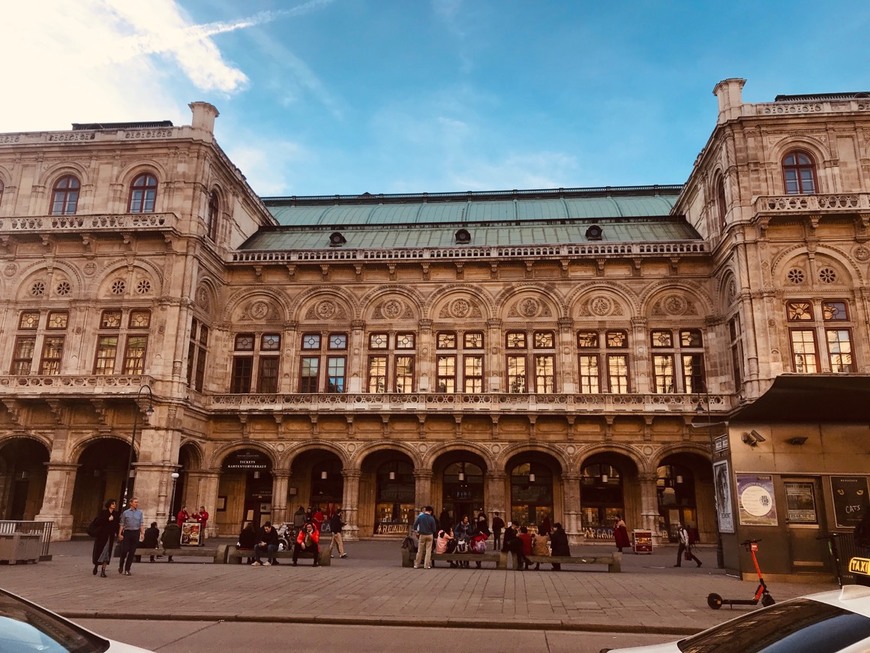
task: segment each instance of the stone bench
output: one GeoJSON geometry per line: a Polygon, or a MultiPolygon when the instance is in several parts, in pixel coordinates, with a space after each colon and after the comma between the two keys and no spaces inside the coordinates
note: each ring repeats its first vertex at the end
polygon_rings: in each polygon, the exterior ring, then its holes
{"type": "MultiPolygon", "coordinates": [[[[253,549],[241,549],[236,545],[224,545],[226,550],[222,562],[233,564],[241,564],[242,558],[253,558],[254,554],[253,549]]],[[[293,559],[293,550],[280,550],[270,554],[262,553],[260,558],[293,559]]],[[[323,566],[331,566],[330,552],[328,547],[321,547],[319,551],[319,564],[323,566]]],[[[296,557],[299,559],[313,559],[313,554],[304,550],[296,557]]]]}
{"type": "MultiPolygon", "coordinates": [[[[222,556],[224,555],[221,546],[216,548],[212,547],[187,547],[175,549],[166,549],[162,547],[154,548],[149,548],[137,547],[135,555],[136,562],[141,562],[142,557],[159,556],[163,556],[167,558],[170,556],[174,558],[179,557],[199,557],[212,558],[212,562],[223,562],[222,556]]],[[[118,557],[119,549],[116,549],[116,553],[115,557],[118,557]]]]}
{"type": "MultiPolygon", "coordinates": [[[[507,554],[498,552],[491,552],[483,554],[469,553],[445,553],[439,554],[433,552],[432,556],[433,566],[436,561],[442,561],[467,563],[475,562],[479,568],[482,562],[488,562],[495,563],[495,569],[507,569],[507,554]]],[[[402,567],[413,567],[414,561],[416,557],[416,553],[407,548],[402,548],[402,567]]]]}
{"type": "MultiPolygon", "coordinates": [[[[526,556],[529,561],[533,563],[548,563],[584,565],[606,565],[608,572],[615,573],[621,572],[621,562],[622,554],[618,552],[605,555],[573,556],[542,556],[534,555],[526,556]]],[[[514,565],[518,569],[518,558],[515,558],[514,565]]]]}

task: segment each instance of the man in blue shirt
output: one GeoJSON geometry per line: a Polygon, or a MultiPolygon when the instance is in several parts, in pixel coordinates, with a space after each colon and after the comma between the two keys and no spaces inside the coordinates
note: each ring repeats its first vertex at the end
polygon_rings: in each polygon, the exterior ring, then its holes
{"type": "Polygon", "coordinates": [[[144,514],[138,507],[138,497],[133,497],[127,509],[122,513],[119,524],[119,540],[121,544],[121,555],[119,563],[119,574],[131,575],[131,568],[138,544],[144,537],[144,514]]]}
{"type": "Polygon", "coordinates": [[[426,506],[423,512],[415,519],[414,528],[419,533],[419,543],[414,565],[414,569],[418,569],[425,553],[425,568],[430,569],[432,565],[432,553],[435,533],[437,529],[437,524],[433,514],[435,509],[431,506],[426,506]]]}

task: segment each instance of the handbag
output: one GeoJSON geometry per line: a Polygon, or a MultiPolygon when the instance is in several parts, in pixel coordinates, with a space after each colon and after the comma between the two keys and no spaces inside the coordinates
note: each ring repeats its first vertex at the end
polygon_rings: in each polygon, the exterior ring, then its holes
{"type": "Polygon", "coordinates": [[[688,561],[692,560],[692,554],[690,549],[686,548],[684,555],[684,559],[688,561]]]}
{"type": "Polygon", "coordinates": [[[100,521],[99,517],[95,517],[93,521],[90,524],[87,529],[87,535],[91,537],[96,537],[99,533],[100,521]]]}

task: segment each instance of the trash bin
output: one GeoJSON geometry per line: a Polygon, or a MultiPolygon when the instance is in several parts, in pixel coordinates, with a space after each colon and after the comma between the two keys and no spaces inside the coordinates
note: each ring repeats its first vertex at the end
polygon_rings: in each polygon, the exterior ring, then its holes
{"type": "Polygon", "coordinates": [[[652,531],[635,529],[632,533],[632,549],[635,554],[651,554],[653,550],[652,531]]]}

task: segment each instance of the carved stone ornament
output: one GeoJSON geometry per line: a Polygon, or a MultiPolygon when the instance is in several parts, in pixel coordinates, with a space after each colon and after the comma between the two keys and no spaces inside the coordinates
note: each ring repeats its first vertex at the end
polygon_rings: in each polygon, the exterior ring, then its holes
{"type": "Polygon", "coordinates": [[[456,318],[463,318],[468,317],[471,310],[471,305],[466,299],[457,299],[450,304],[450,314],[456,318]]]}
{"type": "Polygon", "coordinates": [[[397,300],[393,299],[385,302],[382,307],[382,314],[388,319],[395,319],[401,316],[403,311],[403,304],[397,300]]]}
{"type": "Polygon", "coordinates": [[[323,320],[328,319],[334,316],[337,310],[334,302],[325,300],[318,303],[315,307],[315,313],[318,318],[323,320]]]}
{"type": "Polygon", "coordinates": [[[252,318],[257,319],[262,319],[266,317],[269,312],[269,308],[268,304],[264,301],[255,301],[251,303],[249,309],[249,313],[252,318]]]}
{"type": "Polygon", "coordinates": [[[94,275],[97,269],[97,265],[93,262],[89,262],[84,265],[82,269],[84,274],[89,277],[94,275]]]}
{"type": "Polygon", "coordinates": [[[18,269],[17,265],[13,263],[8,263],[4,268],[4,275],[8,277],[13,277],[17,273],[18,269]]]}
{"type": "Polygon", "coordinates": [[[591,299],[589,303],[589,310],[591,314],[598,316],[603,316],[610,315],[613,311],[613,302],[608,298],[603,296],[599,296],[591,299]]]}
{"type": "Polygon", "coordinates": [[[210,308],[209,293],[205,286],[200,286],[196,294],[196,299],[197,305],[205,311],[209,311],[210,308]]]}
{"type": "Polygon", "coordinates": [[[870,259],[870,250],[867,246],[860,245],[854,249],[854,257],[858,260],[864,262],[870,259]]]}

